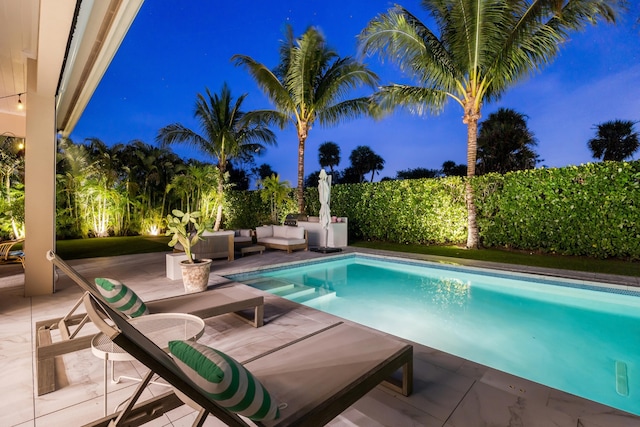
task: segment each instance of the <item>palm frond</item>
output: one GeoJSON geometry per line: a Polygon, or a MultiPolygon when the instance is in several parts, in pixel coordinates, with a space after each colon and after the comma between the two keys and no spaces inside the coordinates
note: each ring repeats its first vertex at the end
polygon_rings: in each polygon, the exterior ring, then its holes
{"type": "Polygon", "coordinates": [[[254,79],[260,88],[275,105],[279,109],[290,111],[295,111],[295,105],[293,104],[289,93],[283,84],[278,78],[276,74],[269,69],[263,64],[246,55],[234,55],[231,59],[236,65],[244,67],[254,79]]]}
{"type": "Polygon", "coordinates": [[[277,125],[280,129],[284,129],[288,124],[292,124],[292,117],[284,112],[273,110],[252,110],[254,111],[248,112],[244,115],[242,120],[243,124],[248,125],[262,124],[266,126],[277,125]]]}
{"type": "Polygon", "coordinates": [[[319,109],[344,99],[348,96],[350,92],[363,86],[374,88],[378,85],[379,78],[374,72],[370,70],[363,64],[356,61],[350,57],[337,59],[326,72],[320,77],[316,91],[316,97],[315,104],[319,109]]]}
{"type": "Polygon", "coordinates": [[[389,111],[398,106],[405,108],[413,114],[422,115],[428,112],[437,114],[442,111],[448,96],[459,101],[454,95],[438,89],[395,84],[396,85],[382,86],[374,96],[376,102],[383,111],[389,111]]]}
{"type": "Polygon", "coordinates": [[[191,130],[178,123],[175,123],[161,128],[155,140],[164,148],[176,143],[186,143],[196,148],[200,148],[200,145],[206,140],[203,137],[191,130]]]}
{"type": "Polygon", "coordinates": [[[320,124],[324,126],[329,126],[344,122],[348,120],[368,115],[372,115],[371,108],[371,97],[361,97],[340,102],[331,106],[320,109],[317,110],[317,119],[320,124]]]}
{"type": "Polygon", "coordinates": [[[418,19],[404,8],[397,6],[379,15],[371,21],[359,36],[360,50],[365,54],[375,54],[398,65],[402,71],[410,75],[420,84],[430,86],[444,86],[453,90],[454,86],[453,81],[460,76],[461,72],[453,58],[435,34],[418,19]]]}
{"type": "Polygon", "coordinates": [[[297,41],[290,53],[290,64],[284,84],[288,91],[294,104],[298,107],[299,114],[303,117],[309,118],[313,113],[309,108],[315,104],[318,81],[326,72],[337,55],[334,51],[328,48],[322,35],[317,28],[311,27],[297,41]]]}

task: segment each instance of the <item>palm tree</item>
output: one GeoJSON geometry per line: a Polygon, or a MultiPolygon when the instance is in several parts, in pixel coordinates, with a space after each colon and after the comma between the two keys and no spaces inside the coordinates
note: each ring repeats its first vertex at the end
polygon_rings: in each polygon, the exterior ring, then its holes
{"type": "Polygon", "coordinates": [[[271,220],[273,224],[278,224],[278,208],[287,197],[289,191],[290,185],[289,181],[280,181],[280,178],[279,174],[272,174],[272,175],[263,179],[258,182],[258,187],[261,188],[260,193],[261,200],[265,203],[270,202],[271,220]]]}
{"type": "Polygon", "coordinates": [[[359,176],[359,182],[364,182],[364,175],[370,172],[372,173],[370,182],[373,182],[374,176],[376,172],[382,170],[385,162],[383,158],[377,154],[368,146],[357,146],[351,153],[349,158],[352,166],[359,176]]]}
{"type": "Polygon", "coordinates": [[[348,93],[359,87],[365,86],[376,87],[379,78],[363,64],[350,57],[339,57],[335,51],[329,48],[320,30],[311,26],[299,39],[294,39],[292,27],[288,26],[285,40],[280,49],[280,63],[274,71],[250,57],[243,55],[234,55],[232,58],[237,66],[244,66],[273,104],[276,110],[265,110],[258,112],[261,118],[268,123],[278,124],[283,130],[289,123],[296,127],[298,139],[298,172],[297,195],[299,212],[304,213],[304,160],[305,142],[312,127],[316,121],[323,126],[333,125],[348,119],[371,114],[373,110],[370,97],[347,98],[348,93]]]}
{"type": "Polygon", "coordinates": [[[276,140],[274,133],[265,125],[245,119],[245,113],[241,110],[242,104],[248,94],[243,94],[234,101],[229,88],[225,82],[219,94],[212,94],[206,88],[206,96],[198,93],[196,102],[194,115],[198,122],[202,133],[200,134],[178,123],[171,124],[159,130],[157,141],[164,145],[176,143],[186,143],[197,148],[217,161],[219,202],[215,221],[214,230],[219,230],[222,218],[222,203],[224,191],[225,173],[229,161],[253,156],[265,148],[261,143],[270,144],[275,144],[276,140]]]}
{"type": "Polygon", "coordinates": [[[596,137],[589,140],[587,145],[593,154],[593,157],[597,159],[616,161],[622,161],[630,157],[637,151],[640,146],[639,135],[633,128],[636,122],[625,120],[613,120],[596,125],[596,137]]]}
{"type": "MultiPolygon", "coordinates": [[[[568,40],[572,31],[579,30],[600,18],[613,22],[617,17],[616,2],[601,0],[465,0],[423,0],[422,5],[434,18],[438,30],[433,31],[403,7],[397,6],[374,18],[359,36],[363,53],[376,53],[392,62],[396,62],[404,72],[409,72],[418,85],[396,84],[383,87],[377,95],[381,108],[388,109],[403,106],[417,113],[440,112],[449,98],[455,101],[463,108],[463,123],[467,125],[467,177],[475,176],[477,137],[477,129],[483,103],[497,99],[513,84],[552,61],[559,51],[560,45],[568,40]]],[[[475,202],[471,182],[467,179],[466,190],[468,217],[467,248],[478,248],[479,244],[475,202]]]]}
{"type": "Polygon", "coordinates": [[[533,133],[528,129],[526,121],[527,116],[507,108],[500,108],[497,112],[491,113],[487,119],[481,123],[477,142],[478,148],[477,156],[478,160],[476,167],[478,175],[495,172],[503,174],[510,171],[532,169],[540,162],[539,156],[532,148],[538,144],[533,133]]]}
{"type": "Polygon", "coordinates": [[[341,160],[340,153],[340,147],[336,143],[328,141],[320,145],[319,150],[319,163],[322,169],[329,166],[331,174],[333,174],[335,165],[337,167],[341,160]]]}

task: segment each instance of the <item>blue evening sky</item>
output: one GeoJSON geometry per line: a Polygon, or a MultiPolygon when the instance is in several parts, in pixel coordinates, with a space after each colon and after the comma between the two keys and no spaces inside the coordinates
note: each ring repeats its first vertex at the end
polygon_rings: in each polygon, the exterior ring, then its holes
{"type": "MultiPolygon", "coordinates": [[[[356,36],[374,16],[387,10],[394,3],[384,0],[308,0],[304,1],[210,0],[146,0],[130,30],[71,136],[76,143],[95,136],[110,145],[138,139],[154,145],[158,129],[176,121],[197,131],[193,113],[196,94],[208,89],[217,93],[226,80],[234,97],[247,93],[244,110],[273,108],[245,70],[230,63],[232,54],[246,54],[270,67],[277,66],[279,45],[285,24],[291,24],[297,37],[310,25],[318,26],[340,56],[356,55],[356,36]]],[[[483,106],[483,119],[500,107],[511,108],[528,116],[528,126],[538,140],[537,150],[547,167],[560,167],[593,161],[586,144],[594,134],[593,125],[615,119],[640,121],[640,29],[635,21],[640,17],[640,6],[634,0],[630,10],[616,26],[601,23],[573,36],[553,63],[515,86],[499,101],[483,106]]],[[[318,146],[330,140],[340,145],[342,160],[338,169],[347,168],[349,154],[357,145],[368,145],[386,161],[384,170],[375,178],[394,177],[398,170],[421,167],[438,169],[447,159],[466,164],[466,126],[461,122],[462,110],[458,104],[449,102],[440,116],[414,116],[401,110],[381,120],[359,119],[326,129],[316,125],[310,132],[305,151],[305,175],[318,170],[318,146]]],[[[294,187],[297,181],[297,137],[293,129],[277,132],[278,144],[256,159],[256,164],[267,163],[294,187]]],[[[382,85],[406,80],[395,66],[371,57],[363,59],[381,78],[382,85]]],[[[433,28],[431,21],[418,0],[405,0],[398,2],[433,28]]],[[[212,161],[196,151],[174,145],[173,150],[183,157],[212,161]]]]}

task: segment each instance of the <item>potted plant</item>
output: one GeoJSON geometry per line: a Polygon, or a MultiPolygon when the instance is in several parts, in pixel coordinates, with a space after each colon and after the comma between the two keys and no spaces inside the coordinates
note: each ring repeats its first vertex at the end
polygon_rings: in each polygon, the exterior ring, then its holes
{"type": "Polygon", "coordinates": [[[193,259],[192,249],[202,238],[202,234],[207,230],[211,230],[211,222],[200,220],[202,214],[198,211],[184,213],[176,208],[172,213],[167,215],[167,227],[166,236],[173,236],[168,245],[173,248],[179,243],[186,255],[187,259],[181,262],[181,268],[185,292],[189,293],[203,291],[207,288],[210,271],[211,259],[193,259]]]}

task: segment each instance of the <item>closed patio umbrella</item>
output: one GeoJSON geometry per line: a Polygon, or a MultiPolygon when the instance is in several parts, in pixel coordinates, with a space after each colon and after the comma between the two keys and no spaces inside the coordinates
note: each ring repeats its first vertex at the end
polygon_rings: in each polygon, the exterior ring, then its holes
{"type": "Polygon", "coordinates": [[[320,206],[319,221],[324,231],[324,239],[322,247],[318,248],[318,252],[336,252],[341,250],[338,248],[328,248],[328,231],[331,221],[330,204],[331,182],[331,175],[327,175],[324,169],[321,169],[319,176],[319,181],[318,186],[320,206]]]}

